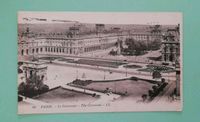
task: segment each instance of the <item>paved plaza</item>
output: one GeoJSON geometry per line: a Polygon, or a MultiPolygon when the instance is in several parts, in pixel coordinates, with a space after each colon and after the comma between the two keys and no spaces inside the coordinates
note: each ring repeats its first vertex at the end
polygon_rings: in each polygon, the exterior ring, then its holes
{"type": "MultiPolygon", "coordinates": [[[[77,67],[73,67],[65,66],[61,65],[47,64],[48,68],[47,72],[47,76],[48,80],[47,80],[46,84],[48,84],[50,88],[54,88],[53,87],[69,83],[73,81],[78,78],[78,79],[87,80],[106,80],[121,79],[125,77],[126,77],[126,74],[124,73],[114,73],[116,72],[111,73],[108,71],[96,70],[81,68],[77,67]],[[54,72],[55,71],[57,72],[54,72]]],[[[127,75],[127,78],[129,76],[131,75],[127,75]]]]}

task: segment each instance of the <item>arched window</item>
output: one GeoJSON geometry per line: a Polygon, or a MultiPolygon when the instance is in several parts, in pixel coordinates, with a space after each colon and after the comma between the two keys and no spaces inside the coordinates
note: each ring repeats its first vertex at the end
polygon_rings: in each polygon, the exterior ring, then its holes
{"type": "Polygon", "coordinates": [[[28,56],[28,49],[26,49],[26,53],[28,56]]]}
{"type": "Polygon", "coordinates": [[[38,48],[36,48],[36,53],[38,53],[38,48]]]}
{"type": "Polygon", "coordinates": [[[22,57],[24,54],[24,50],[22,48],[21,53],[22,57]]]}
{"type": "Polygon", "coordinates": [[[32,53],[34,53],[34,51],[36,50],[32,49],[32,53]]]}
{"type": "Polygon", "coordinates": [[[167,61],[167,54],[164,54],[164,61],[167,61]]]}
{"type": "Polygon", "coordinates": [[[170,53],[173,53],[174,51],[173,46],[170,46],[170,53]]]}
{"type": "Polygon", "coordinates": [[[179,49],[180,48],[176,47],[176,53],[179,54],[179,49]]]}
{"type": "Polygon", "coordinates": [[[70,54],[72,54],[72,49],[70,47],[70,54]]]}
{"type": "Polygon", "coordinates": [[[174,61],[174,55],[172,53],[169,57],[169,61],[172,61],[170,62],[174,61]]]}

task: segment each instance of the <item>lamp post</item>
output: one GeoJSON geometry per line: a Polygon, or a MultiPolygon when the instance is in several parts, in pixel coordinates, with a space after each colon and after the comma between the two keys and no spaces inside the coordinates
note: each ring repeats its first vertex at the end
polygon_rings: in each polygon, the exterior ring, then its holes
{"type": "Polygon", "coordinates": [[[104,81],[106,77],[105,76],[105,69],[104,72],[104,81]]]}
{"type": "Polygon", "coordinates": [[[76,64],[76,79],[78,79],[78,74],[77,63],[76,64]]]}
{"type": "Polygon", "coordinates": [[[75,59],[76,67],[76,79],[78,79],[78,59],[75,59]]]}
{"type": "Polygon", "coordinates": [[[127,65],[126,67],[126,78],[127,76],[127,65]]]}
{"type": "MultiPolygon", "coordinates": [[[[126,78],[127,76],[127,65],[125,65],[126,73],[126,78]]],[[[127,60],[124,60],[126,64],[127,64],[127,60]]]]}

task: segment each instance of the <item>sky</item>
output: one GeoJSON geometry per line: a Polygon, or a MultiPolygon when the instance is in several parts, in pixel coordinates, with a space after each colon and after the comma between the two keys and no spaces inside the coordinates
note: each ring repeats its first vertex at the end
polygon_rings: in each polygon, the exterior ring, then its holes
{"type": "Polygon", "coordinates": [[[92,23],[111,24],[148,24],[153,25],[157,24],[164,25],[174,25],[181,24],[182,22],[182,13],[176,12],[33,12],[35,11],[30,12],[26,11],[27,12],[22,11],[18,13],[18,23],[64,23],[63,20],[67,23],[73,23],[79,21],[77,22],[84,23],[92,23]],[[41,19],[46,19],[46,21],[38,21],[41,19]],[[51,21],[53,20],[60,20],[58,21],[51,21]]]}

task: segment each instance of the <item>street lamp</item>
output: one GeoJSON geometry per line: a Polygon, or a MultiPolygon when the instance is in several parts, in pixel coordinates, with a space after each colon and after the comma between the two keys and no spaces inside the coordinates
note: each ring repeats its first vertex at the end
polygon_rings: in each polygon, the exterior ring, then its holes
{"type": "Polygon", "coordinates": [[[75,59],[76,69],[76,79],[78,79],[78,59],[75,59]]]}
{"type": "Polygon", "coordinates": [[[127,76],[127,66],[126,68],[126,78],[127,76]]]}
{"type": "Polygon", "coordinates": [[[104,81],[105,79],[105,69],[104,71],[104,81]]]}
{"type": "MultiPolygon", "coordinates": [[[[126,74],[126,78],[127,76],[127,65],[126,65],[125,64],[126,74]]],[[[127,61],[128,60],[124,60],[124,62],[127,64],[127,61]]]]}

